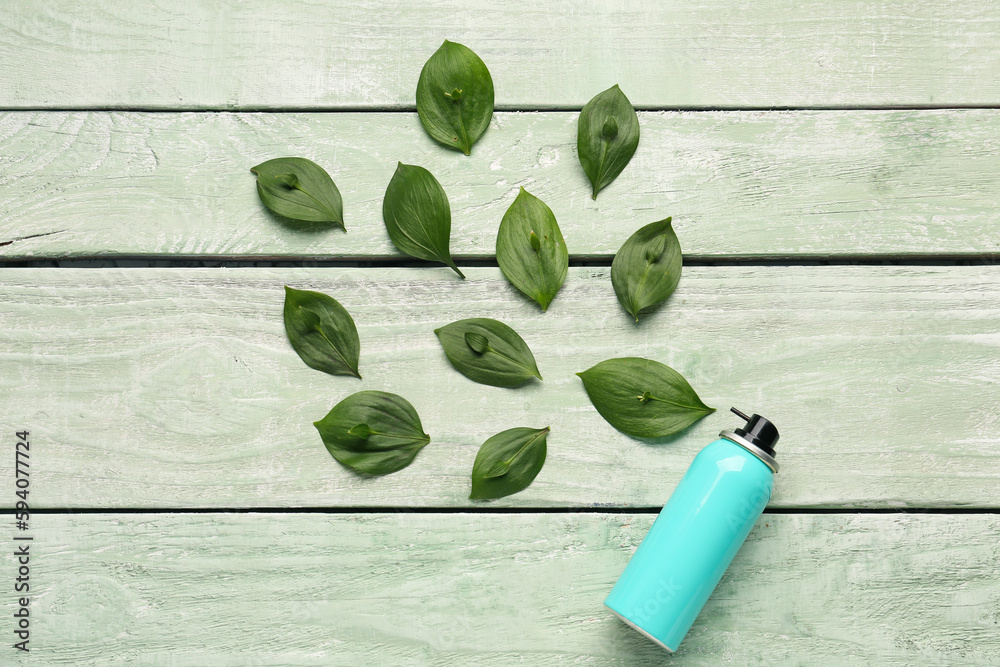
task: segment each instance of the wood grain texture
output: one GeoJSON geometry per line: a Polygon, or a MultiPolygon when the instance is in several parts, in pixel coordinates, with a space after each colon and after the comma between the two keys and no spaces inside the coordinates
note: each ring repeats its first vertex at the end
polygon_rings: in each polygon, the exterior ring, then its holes
{"type": "Polygon", "coordinates": [[[510,506],[657,506],[663,503],[697,451],[738,422],[725,411],[732,405],[770,417],[781,430],[775,507],[1000,507],[1000,419],[996,410],[1000,375],[1000,267],[819,266],[688,268],[667,306],[635,325],[614,298],[607,268],[571,268],[567,282],[546,314],[507,284],[497,268],[470,269],[463,283],[448,269],[6,269],[0,272],[0,400],[4,432],[27,428],[33,435],[34,507],[68,507],[483,506],[467,500],[471,467],[478,447],[489,436],[513,426],[552,427],[545,467],[529,489],[494,504],[510,506]],[[652,357],[680,371],[717,412],[668,442],[644,442],[619,434],[595,412],[575,374],[611,356],[652,357]],[[323,448],[312,423],[349,394],[366,388],[396,392],[413,402],[432,441],[406,470],[382,478],[362,479],[339,466],[323,448]],[[330,293],[351,312],[360,330],[362,381],[320,373],[306,367],[287,344],[282,323],[283,284],[330,293]],[[475,384],[451,369],[432,329],[466,317],[494,317],[514,327],[531,347],[544,380],[513,391],[475,384]]]}
{"type": "MultiPolygon", "coordinates": [[[[222,666],[493,665],[695,665],[986,665],[1000,662],[1000,551],[1000,522],[995,515],[763,515],[677,653],[671,657],[614,617],[601,603],[654,519],[653,515],[583,514],[403,515],[246,514],[48,515],[35,517],[32,569],[32,649],[29,661],[8,650],[5,664],[222,666]]],[[[7,572],[15,566],[6,549],[0,559],[7,572]]],[[[2,602],[8,620],[13,612],[10,594],[2,602]]]]}
{"type": "Polygon", "coordinates": [[[408,3],[370,0],[268,0],[249,4],[235,0],[158,3],[112,0],[84,3],[29,0],[10,4],[0,17],[0,61],[17,64],[7,70],[0,94],[1,107],[224,109],[271,108],[413,107],[416,82],[422,64],[445,38],[463,43],[478,52],[492,71],[499,106],[522,108],[580,107],[595,94],[618,82],[636,105],[649,107],[982,104],[1000,103],[1000,7],[995,0],[952,0],[946,3],[916,3],[899,0],[851,2],[764,0],[748,5],[730,0],[644,2],[640,0],[526,3],[513,1],[408,3]]]}
{"type": "Polygon", "coordinates": [[[804,257],[1000,253],[1000,110],[817,112],[641,112],[642,137],[638,153],[623,174],[594,201],[576,154],[576,112],[500,113],[469,158],[433,145],[414,114],[291,114],[9,113],[0,115],[0,242],[0,258],[22,258],[130,255],[216,257],[399,257],[382,226],[381,201],[398,160],[428,167],[444,186],[453,208],[452,252],[460,257],[493,255],[499,220],[522,186],[546,201],[555,212],[573,255],[612,255],[636,228],[671,215],[687,257],[804,257]],[[347,232],[298,228],[283,224],[259,203],[250,166],[282,155],[302,155],[326,166],[344,195],[347,232]]]}

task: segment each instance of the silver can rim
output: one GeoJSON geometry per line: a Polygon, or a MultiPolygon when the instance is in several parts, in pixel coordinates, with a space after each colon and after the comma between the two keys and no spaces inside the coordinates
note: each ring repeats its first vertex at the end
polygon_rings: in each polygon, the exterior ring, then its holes
{"type": "Polygon", "coordinates": [[[719,433],[720,437],[728,440],[742,447],[754,455],[763,462],[771,469],[773,473],[778,473],[779,469],[779,465],[774,458],[741,436],[729,430],[725,430],[719,433]]]}

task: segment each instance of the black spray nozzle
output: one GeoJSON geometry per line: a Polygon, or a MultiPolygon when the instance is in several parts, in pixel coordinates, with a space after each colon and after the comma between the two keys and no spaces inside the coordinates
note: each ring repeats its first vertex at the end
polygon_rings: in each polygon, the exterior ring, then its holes
{"type": "Polygon", "coordinates": [[[775,426],[767,419],[757,414],[748,416],[734,407],[730,410],[747,422],[745,427],[735,429],[734,433],[740,436],[772,457],[775,455],[774,447],[778,441],[779,434],[775,426]]]}

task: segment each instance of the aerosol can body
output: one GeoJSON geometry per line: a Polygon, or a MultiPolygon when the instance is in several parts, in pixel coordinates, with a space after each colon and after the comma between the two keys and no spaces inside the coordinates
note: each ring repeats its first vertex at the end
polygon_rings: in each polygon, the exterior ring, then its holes
{"type": "Polygon", "coordinates": [[[733,408],[734,412],[747,421],[746,426],[721,433],[719,438],[700,451],[677,486],[605,601],[605,605],[627,623],[668,650],[675,652],[769,501],[773,488],[773,475],[779,470],[773,454],[779,433],[770,421],[755,414],[749,417],[733,408]]]}

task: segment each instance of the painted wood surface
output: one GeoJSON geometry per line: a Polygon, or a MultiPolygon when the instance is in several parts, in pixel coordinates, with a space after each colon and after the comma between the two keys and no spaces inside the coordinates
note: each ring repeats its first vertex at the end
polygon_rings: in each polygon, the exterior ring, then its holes
{"type": "Polygon", "coordinates": [[[645,2],[641,0],[526,3],[513,1],[414,3],[367,0],[241,2],[236,0],[159,3],[113,0],[87,2],[24,0],[10,4],[0,16],[0,61],[17,64],[5,71],[6,85],[0,88],[0,107],[88,107],[198,109],[391,107],[411,108],[420,67],[446,37],[478,51],[492,71],[501,108],[580,107],[593,95],[617,82],[638,106],[748,107],[996,104],[1000,99],[1000,7],[995,0],[954,0],[938,3],[880,0],[849,2],[763,0],[748,5],[727,0],[645,2]]]}
{"type": "MultiPolygon", "coordinates": [[[[691,665],[984,665],[1000,663],[1000,522],[995,515],[763,515],[676,655],[670,656],[604,610],[602,601],[654,519],[654,515],[590,514],[441,515],[396,513],[367,515],[287,514],[210,514],[36,515],[32,553],[32,638],[30,660],[7,657],[6,664],[85,665],[340,665],[691,665]]],[[[7,571],[14,560],[6,548],[0,560],[7,571]]],[[[7,619],[14,612],[8,594],[2,602],[7,619]]]]}
{"type": "Polygon", "coordinates": [[[453,209],[452,250],[458,257],[493,255],[498,222],[522,185],[551,205],[573,255],[612,255],[635,228],[671,215],[687,257],[806,257],[1000,253],[1000,112],[993,110],[948,111],[666,112],[640,114],[642,137],[638,154],[623,174],[594,201],[576,154],[576,112],[500,113],[469,158],[433,145],[414,114],[45,113],[21,112],[0,115],[0,243],[0,258],[23,258],[106,255],[225,257],[399,257],[384,231],[381,198],[398,161],[427,166],[444,185],[453,209]],[[250,166],[281,155],[303,155],[328,168],[344,196],[347,232],[288,226],[267,211],[258,200],[250,166]]]}
{"type": "MultiPolygon", "coordinates": [[[[464,283],[442,268],[290,269],[0,270],[0,428],[31,430],[32,507],[65,510],[32,516],[32,655],[27,660],[5,647],[0,663],[39,665],[657,665],[990,665],[1000,663],[1000,429],[1000,266],[730,266],[689,268],[668,306],[635,327],[614,300],[606,268],[575,268],[547,315],[514,292],[493,268],[471,268],[464,283]],[[659,507],[700,448],[735,421],[723,412],[730,404],[772,415],[782,430],[778,487],[771,506],[793,513],[764,515],[679,652],[670,658],[605,612],[600,603],[655,516],[576,509],[659,507]],[[574,373],[609,356],[653,357],[678,368],[719,412],[668,442],[640,442],[615,432],[594,412],[574,373]],[[398,391],[415,404],[433,441],[407,470],[378,480],[354,477],[329,458],[312,426],[339,399],[362,388],[398,391]],[[332,293],[351,310],[362,334],[362,382],[306,369],[286,343],[280,318],[283,283],[332,293]],[[512,391],[475,385],[449,368],[432,328],[469,316],[492,316],[512,324],[532,346],[546,381],[512,391]],[[552,425],[547,465],[529,490],[497,503],[470,503],[468,475],[479,443],[500,429],[552,425]],[[815,514],[816,508],[982,508],[979,514],[815,514]],[[186,513],[158,510],[187,507],[218,509],[336,507],[346,512],[186,513]],[[506,514],[482,511],[496,507],[569,510],[506,514]],[[462,513],[409,513],[427,507],[459,507],[462,513]]],[[[430,167],[452,197],[453,249],[460,261],[491,256],[497,222],[521,185],[553,206],[575,257],[609,257],[636,227],[672,214],[688,259],[755,258],[798,263],[808,259],[996,257],[1000,249],[1000,114],[997,109],[871,110],[879,108],[1000,105],[1000,4],[996,0],[819,2],[705,2],[389,3],[370,0],[146,3],[24,0],[0,11],[1,108],[0,135],[0,259],[111,257],[272,260],[398,258],[381,225],[380,198],[398,159],[430,167]],[[479,51],[493,72],[500,111],[470,159],[442,150],[427,139],[411,109],[419,67],[445,37],[479,51]],[[260,207],[248,167],[272,156],[305,155],[327,166],[345,194],[348,233],[289,228],[260,207]],[[643,139],[631,167],[593,203],[575,154],[575,108],[616,82],[641,109],[643,139]],[[753,111],[812,106],[826,111],[753,111]]],[[[0,612],[12,621],[12,594],[0,599],[0,612]]],[[[12,549],[4,549],[0,569],[13,573],[12,549]]]]}
{"type": "Polygon", "coordinates": [[[4,428],[32,431],[36,507],[484,506],[467,500],[471,467],[479,445],[490,435],[514,426],[552,427],[546,466],[530,488],[497,504],[515,506],[661,506],[696,452],[739,421],[726,411],[732,405],[771,417],[782,431],[776,507],[997,507],[1000,503],[1000,447],[997,406],[1000,379],[1000,266],[909,267],[857,266],[687,268],[670,302],[636,326],[614,298],[607,268],[575,268],[546,314],[507,284],[497,268],[469,268],[465,282],[443,267],[404,269],[5,269],[0,272],[0,401],[4,428]],[[618,433],[594,411],[576,374],[609,357],[651,357],[679,370],[717,412],[666,443],[639,441],[618,433]],[[408,469],[382,478],[363,479],[342,469],[325,451],[312,424],[344,397],[363,388],[398,392],[414,404],[432,441],[408,469]],[[459,318],[491,316],[513,326],[531,346],[545,380],[512,390],[478,385],[452,370],[432,330],[459,318]],[[285,339],[282,320],[283,284],[330,293],[352,313],[361,334],[361,380],[322,374],[305,366],[285,339]]]}

